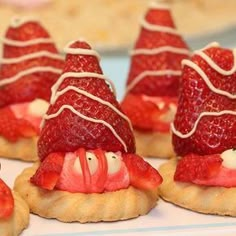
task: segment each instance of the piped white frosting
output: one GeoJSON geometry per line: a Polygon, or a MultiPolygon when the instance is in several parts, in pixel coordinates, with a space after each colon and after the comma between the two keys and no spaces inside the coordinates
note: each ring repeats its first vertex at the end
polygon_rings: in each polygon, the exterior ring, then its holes
{"type": "Polygon", "coordinates": [[[126,93],[127,93],[131,90],[142,80],[146,77],[149,76],[163,76],[167,75],[176,76],[180,76],[182,72],[180,71],[182,70],[158,70],[154,71],[146,70],[136,76],[130,83],[127,87],[126,89],[126,93]]]}
{"type": "Polygon", "coordinates": [[[145,18],[141,20],[141,26],[145,29],[151,31],[162,32],[176,35],[180,35],[180,33],[175,29],[171,27],[159,25],[154,24],[150,23],[145,19],[145,18]]]}
{"type": "Polygon", "coordinates": [[[18,47],[24,47],[31,46],[37,44],[47,44],[54,43],[52,39],[50,38],[38,38],[25,41],[15,40],[14,40],[7,38],[0,38],[0,41],[4,44],[11,46],[18,47]]]}
{"type": "MultiPolygon", "coordinates": [[[[64,49],[64,52],[68,54],[79,55],[87,55],[96,57],[99,61],[100,60],[100,56],[96,51],[91,49],[75,48],[71,48],[70,46],[77,41],[72,41],[68,43],[64,49]]],[[[79,41],[83,41],[85,40],[81,40],[79,41]]]]}
{"type": "MultiPolygon", "coordinates": [[[[220,74],[224,76],[232,75],[232,74],[236,72],[236,49],[233,50],[234,63],[233,67],[229,70],[228,71],[221,68],[208,56],[206,54],[204,51],[205,50],[212,47],[217,47],[221,46],[219,44],[214,42],[214,43],[208,45],[204,48],[200,50],[194,52],[194,54],[196,54],[199,56],[208,63],[209,66],[220,74]]],[[[184,60],[183,59],[182,64],[191,68],[197,72],[205,82],[208,87],[211,91],[215,93],[226,97],[230,99],[236,99],[236,94],[232,94],[226,91],[217,88],[213,85],[208,77],[205,73],[198,65],[193,62],[189,60],[184,60]]],[[[172,132],[177,136],[184,139],[184,138],[188,138],[194,134],[197,128],[197,126],[201,119],[205,116],[218,116],[225,115],[227,114],[236,116],[236,111],[228,110],[221,110],[223,111],[215,112],[202,112],[197,119],[194,124],[192,130],[187,133],[184,134],[176,129],[173,123],[171,125],[172,132]]]]}
{"type": "Polygon", "coordinates": [[[177,136],[183,139],[186,138],[188,138],[194,134],[197,128],[198,124],[203,117],[207,116],[211,116],[215,117],[225,115],[235,115],[236,117],[236,111],[224,110],[223,111],[217,112],[204,112],[200,113],[199,117],[198,117],[193,126],[192,130],[187,133],[184,134],[177,130],[174,125],[175,124],[171,123],[171,128],[173,133],[177,136]]]}
{"type": "Polygon", "coordinates": [[[65,79],[71,77],[79,79],[82,78],[86,77],[90,77],[99,79],[103,79],[108,82],[109,86],[110,84],[114,93],[115,93],[115,90],[113,82],[107,78],[107,77],[102,74],[95,73],[91,72],[64,72],[57,81],[52,87],[51,89],[52,93],[51,98],[51,103],[52,105],[55,101],[56,93],[59,87],[63,82],[65,79]]]}
{"type": "Polygon", "coordinates": [[[0,63],[5,64],[11,64],[23,62],[23,61],[37,58],[41,57],[45,57],[57,60],[64,60],[63,56],[60,55],[56,53],[54,53],[47,51],[41,51],[33,53],[32,53],[21,56],[14,58],[0,58],[0,63]]]}
{"type": "Polygon", "coordinates": [[[230,149],[225,151],[221,154],[221,158],[223,159],[222,165],[227,168],[232,169],[236,169],[236,150],[234,149],[230,149]]]}
{"type": "Polygon", "coordinates": [[[21,77],[32,74],[32,73],[43,72],[49,72],[59,74],[63,71],[60,69],[58,69],[53,67],[47,66],[43,67],[39,66],[40,67],[33,67],[23,71],[21,71],[15,75],[11,77],[0,80],[0,87],[5,85],[10,84],[20,79],[21,77]]]}
{"type": "Polygon", "coordinates": [[[125,143],[122,139],[117,133],[115,130],[110,124],[103,120],[97,119],[92,118],[84,115],[78,111],[74,109],[75,108],[69,105],[62,105],[58,111],[56,113],[48,115],[44,115],[44,120],[47,120],[52,119],[58,116],[66,109],[70,110],[71,112],[75,114],[81,118],[90,122],[102,124],[108,128],[119,141],[122,145],[123,146],[125,151],[127,152],[127,147],[125,143]]]}
{"type": "Polygon", "coordinates": [[[130,127],[130,129],[132,129],[132,125],[130,120],[129,120],[127,116],[126,116],[114,106],[110,103],[98,97],[93,95],[94,94],[89,93],[86,91],[78,88],[74,86],[67,86],[67,87],[59,91],[57,91],[53,100],[53,104],[52,102],[53,105],[59,97],[69,91],[74,91],[79,94],[81,94],[87,97],[104,105],[110,108],[115,112],[121,117],[127,121],[130,127]]]}

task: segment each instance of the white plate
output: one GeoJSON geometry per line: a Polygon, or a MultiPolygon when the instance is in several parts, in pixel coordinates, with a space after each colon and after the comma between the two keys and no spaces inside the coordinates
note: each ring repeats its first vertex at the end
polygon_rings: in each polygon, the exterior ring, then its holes
{"type": "MultiPolygon", "coordinates": [[[[201,214],[186,210],[160,200],[157,205],[148,215],[130,220],[111,223],[89,223],[85,224],[75,223],[62,223],[56,220],[44,219],[35,215],[31,215],[29,227],[25,230],[22,236],[40,235],[41,236],[55,236],[96,235],[143,235],[146,233],[149,235],[160,235],[158,236],[167,235],[210,235],[236,235],[236,218],[207,215],[201,214]]],[[[13,160],[1,159],[2,166],[1,177],[3,179],[12,187],[16,176],[25,168],[32,165],[31,164],[13,160]]],[[[147,159],[154,167],[158,167],[164,160],[151,159],[147,159]]]]}

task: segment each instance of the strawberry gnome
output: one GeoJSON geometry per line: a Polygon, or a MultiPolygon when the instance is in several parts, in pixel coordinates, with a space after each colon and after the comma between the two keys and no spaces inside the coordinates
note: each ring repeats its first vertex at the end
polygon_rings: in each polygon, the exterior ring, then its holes
{"type": "Polygon", "coordinates": [[[47,218],[55,218],[61,221],[68,222],[76,221],[83,222],[111,221],[122,220],[146,214],[155,206],[158,198],[157,189],[162,179],[156,170],[136,154],[132,129],[129,119],[123,114],[117,101],[100,67],[98,54],[84,41],[77,41],[69,44],[65,49],[67,55],[64,70],[60,78],[52,88],[51,104],[44,118],[44,122],[38,145],[38,152],[41,163],[27,169],[16,179],[15,188],[27,201],[32,212],[47,218]]]}
{"type": "Polygon", "coordinates": [[[4,183],[2,179],[0,179],[0,235],[19,235],[22,230],[28,226],[29,220],[29,208],[25,201],[21,198],[19,194],[13,191],[11,191],[9,187],[4,183]]]}
{"type": "Polygon", "coordinates": [[[177,113],[172,127],[173,135],[173,143],[176,153],[182,157],[178,160],[172,160],[162,166],[160,170],[164,177],[164,182],[161,189],[161,193],[164,199],[186,208],[205,213],[236,216],[236,200],[235,196],[236,192],[236,135],[236,50],[221,48],[218,43],[214,43],[201,50],[195,51],[192,60],[183,60],[183,66],[182,85],[177,113]]]}
{"type": "Polygon", "coordinates": [[[36,144],[39,132],[39,127],[43,114],[46,112],[51,93],[51,87],[57,80],[62,69],[64,63],[47,31],[35,20],[13,18],[9,28],[7,30],[4,38],[1,39],[3,43],[3,55],[0,59],[0,137],[0,156],[11,158],[16,158],[28,161],[34,160],[36,153],[36,144]]]}
{"type": "Polygon", "coordinates": [[[150,5],[145,17],[142,21],[140,34],[134,48],[131,52],[131,64],[128,77],[126,94],[121,106],[130,119],[134,127],[134,132],[137,145],[137,153],[144,156],[153,156],[167,158],[174,156],[174,152],[171,143],[170,124],[173,120],[176,110],[179,85],[179,81],[181,73],[181,60],[188,58],[190,53],[186,44],[183,40],[181,36],[177,31],[174,24],[168,4],[158,3],[155,2],[150,5]]]}

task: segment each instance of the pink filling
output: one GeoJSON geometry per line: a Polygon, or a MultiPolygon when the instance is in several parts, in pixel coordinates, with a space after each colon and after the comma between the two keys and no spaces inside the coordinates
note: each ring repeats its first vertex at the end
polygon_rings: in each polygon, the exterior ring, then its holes
{"type": "Polygon", "coordinates": [[[222,166],[221,166],[220,170],[217,174],[217,175],[211,178],[205,180],[201,180],[197,179],[192,182],[199,185],[200,185],[225,187],[236,187],[236,170],[227,168],[222,166]]]}
{"type": "MultiPolygon", "coordinates": [[[[121,161],[121,165],[119,170],[113,174],[109,174],[109,168],[107,164],[103,165],[101,159],[98,159],[98,167],[96,171],[92,174],[90,174],[89,170],[84,170],[84,173],[79,173],[74,167],[75,162],[78,157],[75,153],[67,153],[64,162],[62,171],[60,177],[56,186],[57,189],[63,190],[71,192],[92,193],[100,193],[106,191],[112,191],[127,188],[130,183],[129,174],[127,169],[123,161],[121,161]]],[[[89,164],[85,157],[85,161],[87,161],[87,165],[89,164]]],[[[81,162],[81,167],[83,165],[81,162]]]]}

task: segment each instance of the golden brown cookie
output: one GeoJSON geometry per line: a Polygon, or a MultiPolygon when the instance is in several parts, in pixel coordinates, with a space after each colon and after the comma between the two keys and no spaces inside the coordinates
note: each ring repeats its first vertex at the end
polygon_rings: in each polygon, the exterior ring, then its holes
{"type": "Polygon", "coordinates": [[[171,159],[160,167],[159,171],[163,178],[163,182],[159,188],[161,197],[165,200],[173,203],[179,206],[195,211],[208,214],[227,215],[232,216],[236,216],[236,188],[212,187],[205,186],[201,186],[194,184],[190,183],[174,182],[173,177],[175,172],[177,161],[177,159],[171,159]]]}
{"type": "Polygon", "coordinates": [[[0,155],[1,157],[5,157],[11,159],[18,159],[26,161],[35,161],[39,158],[35,158],[37,157],[37,143],[38,137],[26,138],[22,138],[20,139],[16,142],[10,142],[6,139],[2,137],[0,137],[0,155]]]}
{"type": "Polygon", "coordinates": [[[21,198],[19,194],[13,191],[14,203],[14,210],[13,214],[10,219],[6,220],[0,220],[0,235],[3,236],[14,236],[18,235],[28,226],[29,222],[29,208],[26,202],[21,198]]]}
{"type": "Polygon", "coordinates": [[[169,133],[162,133],[153,131],[149,132],[145,132],[134,130],[134,132],[136,143],[136,152],[140,155],[146,157],[151,157],[170,158],[176,156],[171,143],[171,134],[169,133]]]}
{"type": "Polygon", "coordinates": [[[157,189],[150,191],[141,190],[131,187],[113,192],[107,192],[99,194],[97,193],[90,194],[78,193],[72,193],[64,191],[49,191],[41,189],[29,182],[30,177],[35,173],[39,165],[36,163],[31,167],[24,170],[16,179],[14,189],[19,192],[22,197],[26,200],[30,207],[31,212],[47,218],[55,218],[64,222],[70,222],[77,221],[83,223],[87,222],[110,221],[123,220],[137,217],[146,214],[155,206],[158,199],[158,193],[157,189]]]}

